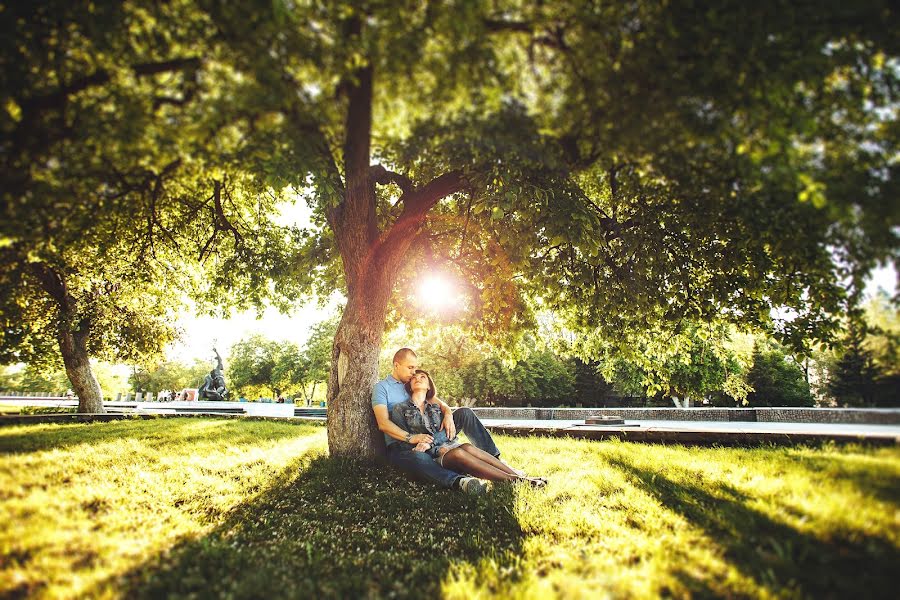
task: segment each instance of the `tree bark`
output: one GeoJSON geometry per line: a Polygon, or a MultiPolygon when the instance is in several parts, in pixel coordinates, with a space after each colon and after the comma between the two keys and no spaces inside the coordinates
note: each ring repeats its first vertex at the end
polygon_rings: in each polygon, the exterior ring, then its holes
{"type": "Polygon", "coordinates": [[[384,454],[384,440],[377,427],[371,405],[372,391],[378,377],[377,370],[389,294],[393,280],[382,273],[372,277],[374,289],[358,285],[350,295],[335,337],[328,385],[327,400],[328,443],[331,455],[352,458],[372,458],[384,454]]]}
{"type": "MultiPolygon", "coordinates": [[[[327,395],[327,409],[329,449],[332,455],[361,459],[372,458],[384,452],[383,436],[377,428],[371,405],[372,389],[377,380],[378,359],[389,301],[406,253],[425,220],[425,215],[440,199],[461,189],[463,182],[461,174],[454,172],[442,175],[417,190],[407,177],[370,165],[373,92],[375,73],[372,64],[359,67],[340,87],[347,100],[343,154],[345,182],[342,202],[328,212],[328,218],[343,265],[348,301],[333,344],[327,395]],[[403,192],[400,199],[404,207],[400,216],[383,232],[377,225],[375,183],[399,180],[403,192]]],[[[363,21],[355,15],[347,23],[347,37],[360,36],[363,21]]]]}
{"type": "Polygon", "coordinates": [[[79,400],[78,413],[104,413],[101,390],[98,382],[91,369],[87,347],[87,342],[89,335],[89,329],[85,324],[77,331],[71,331],[63,319],[58,335],[59,345],[68,379],[72,383],[73,389],[79,400]]]}
{"type": "Polygon", "coordinates": [[[58,308],[58,320],[57,339],[68,378],[79,401],[78,413],[104,413],[101,390],[98,382],[91,369],[87,347],[91,329],[90,319],[78,317],[77,300],[69,293],[64,274],[45,263],[35,262],[30,264],[31,273],[35,276],[40,286],[55,302],[58,308]]]}

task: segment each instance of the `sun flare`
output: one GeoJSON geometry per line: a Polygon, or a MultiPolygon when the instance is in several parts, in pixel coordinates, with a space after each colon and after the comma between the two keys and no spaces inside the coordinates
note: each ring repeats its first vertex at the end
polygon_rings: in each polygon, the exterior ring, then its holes
{"type": "Polygon", "coordinates": [[[422,305],[435,310],[443,310],[459,305],[459,292],[450,280],[444,277],[436,275],[432,275],[424,278],[418,285],[416,294],[419,302],[422,305]]]}

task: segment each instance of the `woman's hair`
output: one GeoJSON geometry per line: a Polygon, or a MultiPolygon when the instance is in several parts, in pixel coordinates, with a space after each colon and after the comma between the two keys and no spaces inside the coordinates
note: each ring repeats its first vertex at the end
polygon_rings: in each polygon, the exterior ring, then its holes
{"type": "MultiPolygon", "coordinates": [[[[427,377],[429,388],[426,394],[426,399],[432,399],[436,394],[436,387],[433,380],[428,372],[420,369],[415,371],[415,375],[423,374],[427,377]]],[[[412,386],[411,388],[412,377],[405,385],[406,390],[411,396],[412,392],[412,386]]]]}

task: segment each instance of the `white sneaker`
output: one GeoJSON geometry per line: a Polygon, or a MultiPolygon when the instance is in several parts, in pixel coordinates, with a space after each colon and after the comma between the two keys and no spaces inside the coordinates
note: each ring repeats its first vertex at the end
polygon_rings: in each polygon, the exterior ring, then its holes
{"type": "Polygon", "coordinates": [[[459,488],[467,494],[478,495],[484,494],[487,490],[487,485],[479,479],[474,477],[462,477],[459,481],[459,488]]]}

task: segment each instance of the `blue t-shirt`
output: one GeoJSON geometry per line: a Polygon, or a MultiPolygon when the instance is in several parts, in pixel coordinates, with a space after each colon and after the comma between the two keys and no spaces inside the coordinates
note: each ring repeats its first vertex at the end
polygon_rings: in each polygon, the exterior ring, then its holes
{"type": "MultiPolygon", "coordinates": [[[[397,380],[390,373],[386,378],[378,382],[374,387],[372,399],[372,407],[380,405],[386,406],[389,415],[395,406],[408,400],[410,396],[405,387],[405,384],[397,380]]],[[[386,446],[392,444],[398,441],[384,433],[386,446]]]]}

